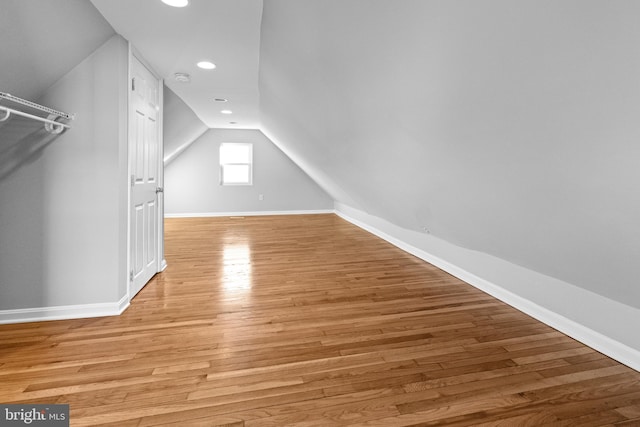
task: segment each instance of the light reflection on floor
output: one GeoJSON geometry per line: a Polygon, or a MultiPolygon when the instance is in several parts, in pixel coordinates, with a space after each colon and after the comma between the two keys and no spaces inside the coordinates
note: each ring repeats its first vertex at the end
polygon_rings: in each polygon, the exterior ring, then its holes
{"type": "Polygon", "coordinates": [[[234,292],[246,292],[251,289],[252,277],[251,254],[249,244],[245,242],[233,242],[225,245],[223,249],[223,269],[222,286],[225,291],[234,292]]]}

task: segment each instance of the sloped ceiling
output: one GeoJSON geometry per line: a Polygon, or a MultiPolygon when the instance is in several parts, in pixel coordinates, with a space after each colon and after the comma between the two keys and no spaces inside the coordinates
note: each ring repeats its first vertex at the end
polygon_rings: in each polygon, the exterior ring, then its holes
{"type": "Polygon", "coordinates": [[[181,99],[169,89],[165,86],[163,97],[164,110],[163,131],[163,159],[165,167],[185,150],[209,129],[181,99]]]}
{"type": "Polygon", "coordinates": [[[176,8],[165,5],[159,0],[91,0],[118,33],[130,41],[160,76],[165,80],[165,84],[186,103],[207,126],[219,128],[259,128],[259,104],[258,81],[260,30],[262,0],[192,0],[186,8],[176,8]],[[202,70],[195,65],[205,59],[218,65],[215,70],[202,70]],[[174,73],[188,73],[191,77],[191,83],[179,83],[174,78],[174,73]],[[213,102],[215,97],[229,99],[226,103],[213,102]],[[225,109],[233,111],[233,115],[226,115],[219,112],[225,109]]]}
{"type": "Polygon", "coordinates": [[[456,1],[392,0],[266,0],[264,6],[261,39],[260,86],[263,131],[316,179],[335,199],[412,230],[428,232],[460,246],[487,253],[635,306],[640,306],[640,243],[640,167],[640,49],[640,2],[583,0],[556,1],[468,0],[456,1]]]}
{"type": "Polygon", "coordinates": [[[78,64],[114,34],[114,30],[88,0],[65,0],[61,1],[41,0],[1,0],[0,5],[0,92],[5,92],[26,99],[35,100],[50,86],[78,64]]]}

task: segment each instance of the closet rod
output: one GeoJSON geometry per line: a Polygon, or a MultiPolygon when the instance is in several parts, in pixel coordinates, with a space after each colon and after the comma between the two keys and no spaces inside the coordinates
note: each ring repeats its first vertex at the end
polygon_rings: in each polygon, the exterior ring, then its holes
{"type": "Polygon", "coordinates": [[[74,120],[74,115],[61,112],[45,106],[8,94],[9,93],[0,92],[0,97],[19,104],[23,105],[61,117],[70,120],[74,120]]]}
{"type": "Polygon", "coordinates": [[[2,106],[0,106],[0,111],[5,111],[5,117],[0,118],[0,122],[6,120],[13,114],[33,119],[50,124],[55,127],[57,127],[61,130],[61,128],[70,128],[69,125],[44,118],[13,109],[2,106]]]}

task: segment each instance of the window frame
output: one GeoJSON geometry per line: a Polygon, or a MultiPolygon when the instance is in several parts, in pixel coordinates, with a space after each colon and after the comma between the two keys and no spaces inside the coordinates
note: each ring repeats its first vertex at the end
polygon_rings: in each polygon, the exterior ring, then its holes
{"type": "Polygon", "coordinates": [[[219,148],[219,184],[223,186],[253,186],[253,143],[245,142],[221,142],[219,148]],[[223,163],[222,152],[224,146],[244,146],[248,147],[248,162],[236,163],[223,163]],[[224,166],[248,166],[248,182],[224,182],[224,166]]]}

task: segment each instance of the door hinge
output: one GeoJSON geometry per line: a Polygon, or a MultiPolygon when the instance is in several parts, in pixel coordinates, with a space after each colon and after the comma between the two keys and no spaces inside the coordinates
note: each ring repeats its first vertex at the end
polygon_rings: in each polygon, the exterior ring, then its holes
{"type": "Polygon", "coordinates": [[[130,184],[132,188],[135,184],[135,175],[133,174],[132,173],[130,183],[130,184]]]}
{"type": "Polygon", "coordinates": [[[135,91],[135,78],[132,78],[131,85],[131,90],[134,91],[135,91]]]}
{"type": "Polygon", "coordinates": [[[132,281],[133,283],[134,277],[134,273],[132,269],[130,272],[129,278],[131,283],[132,281]]]}

